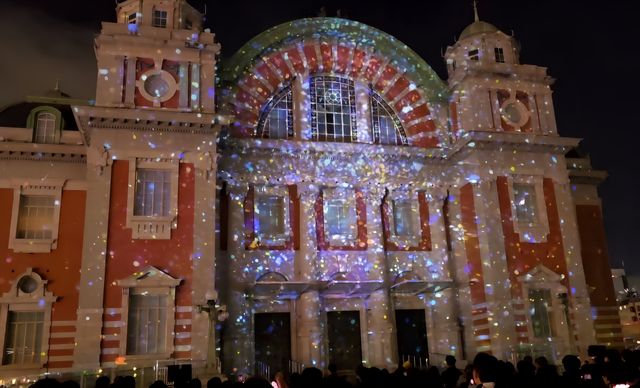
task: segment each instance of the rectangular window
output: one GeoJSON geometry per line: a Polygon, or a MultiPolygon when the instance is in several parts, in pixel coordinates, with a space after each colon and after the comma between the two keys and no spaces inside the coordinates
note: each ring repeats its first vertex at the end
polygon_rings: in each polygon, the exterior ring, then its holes
{"type": "Polygon", "coordinates": [[[513,183],[513,190],[517,221],[521,224],[536,224],[538,220],[535,186],[534,184],[518,183],[513,183]]]}
{"type": "Polygon", "coordinates": [[[261,195],[257,197],[256,216],[257,220],[256,231],[259,235],[271,237],[282,235],[285,233],[285,201],[283,197],[279,196],[273,196],[261,195]]]}
{"type": "Polygon", "coordinates": [[[26,239],[49,240],[53,238],[55,207],[56,198],[52,196],[20,195],[20,200],[16,234],[16,239],[26,239]]]}
{"type": "Polygon", "coordinates": [[[44,312],[21,312],[9,311],[6,329],[5,344],[3,351],[3,356],[2,365],[21,364],[32,364],[39,363],[42,344],[42,337],[44,316],[44,312]]]}
{"type": "Polygon", "coordinates": [[[128,24],[136,24],[137,22],[137,13],[135,12],[128,15],[127,14],[127,18],[128,24]]]}
{"type": "Polygon", "coordinates": [[[171,175],[172,171],[167,169],[154,169],[138,168],[136,174],[134,212],[133,216],[160,216],[165,217],[170,215],[171,201],[171,175]]]}
{"type": "Polygon", "coordinates": [[[473,61],[478,61],[479,59],[479,51],[478,49],[475,49],[468,51],[468,58],[473,61]]]}
{"type": "Polygon", "coordinates": [[[133,294],[129,298],[126,353],[130,355],[157,354],[166,352],[167,344],[167,295],[141,295],[133,294]]]}
{"type": "Polygon", "coordinates": [[[495,59],[498,64],[499,63],[504,63],[505,61],[503,48],[496,47],[495,49],[494,47],[495,59]]]}
{"type": "Polygon", "coordinates": [[[156,27],[165,28],[166,28],[167,24],[167,11],[158,10],[154,10],[153,13],[152,22],[152,26],[156,27]]]}
{"type": "Polygon", "coordinates": [[[530,304],[531,320],[533,332],[535,338],[548,338],[553,336],[552,329],[552,304],[551,293],[549,289],[529,289],[528,295],[530,304]]]}
{"type": "Polygon", "coordinates": [[[408,200],[395,200],[392,202],[393,210],[394,234],[399,237],[410,237],[415,235],[415,226],[413,221],[414,217],[412,203],[408,200]]]}
{"type": "Polygon", "coordinates": [[[337,199],[332,199],[326,200],[324,204],[325,210],[325,224],[327,228],[327,232],[329,236],[346,236],[351,234],[351,229],[352,223],[349,205],[349,202],[345,199],[335,198],[337,199]]]}

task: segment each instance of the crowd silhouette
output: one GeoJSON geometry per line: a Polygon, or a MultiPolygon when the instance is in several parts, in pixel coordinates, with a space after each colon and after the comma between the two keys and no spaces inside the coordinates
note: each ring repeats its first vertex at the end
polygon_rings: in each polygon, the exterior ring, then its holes
{"type": "MultiPolygon", "coordinates": [[[[392,372],[382,369],[360,365],[355,369],[355,373],[339,374],[336,364],[330,364],[326,372],[316,368],[306,368],[300,373],[296,373],[286,376],[281,372],[276,373],[270,381],[258,375],[239,381],[233,376],[223,379],[215,377],[206,382],[206,388],[224,388],[228,387],[249,388],[380,388],[388,387],[401,388],[467,388],[471,387],[494,388],[532,388],[536,387],[553,388],[561,388],[640,387],[640,351],[627,350],[620,352],[616,350],[607,350],[606,352],[583,362],[576,356],[568,355],[563,358],[560,366],[553,365],[544,357],[533,358],[528,356],[514,364],[499,360],[488,353],[478,353],[470,364],[461,371],[456,365],[456,359],[452,356],[447,356],[443,368],[432,366],[422,369],[416,368],[409,362],[405,362],[392,372]]],[[[101,376],[96,381],[95,388],[136,388],[136,380],[131,376],[118,376],[112,383],[107,376],[101,376]]],[[[73,381],[59,382],[53,379],[42,379],[33,384],[31,388],[79,388],[78,383],[73,381]]],[[[202,383],[197,379],[174,384],[174,388],[202,388],[202,383]]],[[[163,381],[155,381],[149,388],[168,388],[163,381]]]]}

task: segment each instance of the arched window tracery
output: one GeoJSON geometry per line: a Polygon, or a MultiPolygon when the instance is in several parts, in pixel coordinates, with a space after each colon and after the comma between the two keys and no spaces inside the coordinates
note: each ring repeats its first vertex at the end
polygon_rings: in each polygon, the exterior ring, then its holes
{"type": "Polygon", "coordinates": [[[291,84],[283,89],[270,100],[263,110],[258,123],[258,136],[262,138],[281,139],[294,138],[293,121],[293,94],[291,84]]]}
{"type": "Polygon", "coordinates": [[[372,136],[374,144],[397,145],[408,145],[407,137],[399,119],[390,106],[378,94],[371,90],[370,93],[370,108],[372,132],[372,136]]]}
{"type": "Polygon", "coordinates": [[[311,117],[311,139],[318,141],[349,142],[356,142],[358,138],[356,124],[356,110],[354,82],[350,79],[331,76],[312,76],[309,82],[311,117]]]}

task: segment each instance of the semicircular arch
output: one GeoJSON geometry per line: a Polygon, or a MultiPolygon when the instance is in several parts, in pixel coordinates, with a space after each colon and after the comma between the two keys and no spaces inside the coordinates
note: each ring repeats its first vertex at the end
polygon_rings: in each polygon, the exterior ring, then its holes
{"type": "Polygon", "coordinates": [[[296,78],[303,80],[312,75],[327,74],[346,77],[371,86],[397,114],[404,127],[410,144],[415,146],[436,147],[447,141],[446,133],[447,123],[446,111],[448,92],[446,85],[428,65],[415,52],[392,36],[377,29],[358,22],[337,18],[307,18],[293,21],[276,26],[260,34],[245,44],[228,62],[222,75],[226,112],[235,115],[234,136],[245,137],[255,136],[261,110],[276,93],[296,78]]]}

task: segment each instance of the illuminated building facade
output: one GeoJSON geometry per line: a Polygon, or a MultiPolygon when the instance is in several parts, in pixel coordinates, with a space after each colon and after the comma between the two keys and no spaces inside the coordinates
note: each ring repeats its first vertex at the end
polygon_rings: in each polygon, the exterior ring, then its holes
{"type": "MultiPolygon", "coordinates": [[[[567,353],[585,354],[588,344],[621,345],[620,325],[609,272],[587,270],[608,267],[596,180],[575,178],[600,174],[576,159],[570,167],[565,156],[580,140],[558,136],[547,69],[519,63],[519,48],[512,37],[477,19],[445,53],[449,76],[445,83],[416,53],[386,33],[354,21],[335,18],[302,19],[274,27],[251,40],[216,71],[217,44],[212,33],[202,30],[202,15],[183,0],[128,0],[117,5],[118,22],[104,24],[95,44],[98,67],[96,101],[92,106],[57,95],[24,103],[22,119],[0,121],[0,165],[6,173],[0,179],[0,249],[6,259],[0,262],[0,344],[4,352],[0,377],[87,371],[129,371],[135,366],[152,381],[168,363],[191,363],[200,377],[215,372],[221,359],[222,371],[242,374],[336,364],[350,370],[358,363],[393,369],[405,357],[439,363],[450,353],[464,360],[483,350],[509,360],[525,354],[545,354],[555,359],[567,353]],[[16,330],[35,332],[36,343],[26,344],[16,330]]],[[[0,113],[0,120],[18,114],[14,106],[0,113]]]]}

